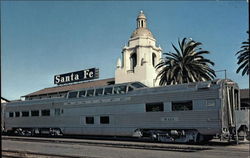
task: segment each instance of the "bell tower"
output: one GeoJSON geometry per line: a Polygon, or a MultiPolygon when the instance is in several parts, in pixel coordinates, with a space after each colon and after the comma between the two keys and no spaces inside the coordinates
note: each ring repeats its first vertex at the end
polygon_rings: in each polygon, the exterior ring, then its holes
{"type": "Polygon", "coordinates": [[[132,34],[128,42],[128,45],[125,45],[122,50],[122,60],[118,58],[115,74],[115,83],[122,83],[129,82],[138,81],[150,87],[158,86],[159,85],[156,80],[157,72],[155,68],[159,61],[162,56],[162,50],[160,46],[156,46],[156,41],[152,33],[147,27],[147,19],[142,10],[138,16],[136,20],[137,28],[132,34]]]}

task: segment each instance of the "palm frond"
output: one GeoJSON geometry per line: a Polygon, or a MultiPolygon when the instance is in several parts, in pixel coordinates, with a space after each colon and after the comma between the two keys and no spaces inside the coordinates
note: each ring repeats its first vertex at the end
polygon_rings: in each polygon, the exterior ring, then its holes
{"type": "MultiPolygon", "coordinates": [[[[236,73],[240,73],[238,72],[242,71],[242,76],[246,75],[244,74],[249,75],[249,53],[250,55],[249,46],[249,39],[246,41],[242,42],[241,50],[240,50],[234,55],[238,55],[237,60],[238,58],[238,60],[237,64],[239,65],[238,70],[237,68],[236,73]]],[[[249,34],[249,31],[246,32],[249,34]]]]}
{"type": "Polygon", "coordinates": [[[213,79],[216,75],[213,69],[208,66],[210,65],[214,66],[213,65],[215,64],[211,60],[207,59],[202,55],[207,54],[211,52],[203,50],[199,47],[203,44],[202,43],[194,41],[195,40],[187,40],[185,37],[181,42],[178,40],[179,49],[172,44],[173,48],[174,48],[175,52],[164,53],[165,56],[164,59],[155,67],[160,70],[157,76],[160,80],[160,85],[176,84],[194,82],[200,81],[209,80],[213,79]]]}

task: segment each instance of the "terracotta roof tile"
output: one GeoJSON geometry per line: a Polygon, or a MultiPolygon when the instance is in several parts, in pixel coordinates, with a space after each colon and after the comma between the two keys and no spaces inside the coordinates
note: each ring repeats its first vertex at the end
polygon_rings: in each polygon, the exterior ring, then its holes
{"type": "Polygon", "coordinates": [[[109,84],[109,82],[114,82],[114,78],[109,78],[107,79],[99,80],[86,82],[75,84],[65,85],[53,87],[45,88],[41,90],[28,94],[22,97],[24,97],[33,96],[47,94],[55,93],[66,92],[72,90],[80,89],[83,88],[87,88],[100,86],[104,86],[109,84]]]}

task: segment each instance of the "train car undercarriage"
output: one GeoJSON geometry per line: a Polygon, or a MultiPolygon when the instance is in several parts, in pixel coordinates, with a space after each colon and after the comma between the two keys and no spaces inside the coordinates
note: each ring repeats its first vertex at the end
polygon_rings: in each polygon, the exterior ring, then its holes
{"type": "MultiPolygon", "coordinates": [[[[229,142],[234,141],[238,141],[235,135],[228,133],[229,134],[224,133],[220,135],[203,135],[199,133],[196,129],[144,129],[138,129],[136,130],[135,130],[132,137],[142,138],[140,139],[146,138],[157,142],[176,143],[206,143],[214,138],[218,138],[221,140],[226,140],[229,142]]],[[[54,136],[61,136],[65,135],[60,128],[14,128],[11,130],[6,131],[7,135],[31,136],[37,136],[41,135],[54,136]]],[[[242,133],[237,133],[240,134],[242,133]]]]}
{"type": "Polygon", "coordinates": [[[145,129],[137,129],[135,132],[134,136],[141,137],[149,137],[153,140],[161,142],[168,142],[187,143],[202,143],[207,142],[212,139],[213,139],[213,135],[201,135],[197,130],[193,129],[171,129],[167,130],[145,129]]]}

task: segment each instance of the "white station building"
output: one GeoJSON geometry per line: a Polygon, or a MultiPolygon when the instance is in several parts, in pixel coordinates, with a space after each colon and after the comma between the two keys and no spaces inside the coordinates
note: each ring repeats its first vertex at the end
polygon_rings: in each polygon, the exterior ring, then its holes
{"type": "Polygon", "coordinates": [[[103,86],[111,84],[116,84],[130,82],[138,81],[144,84],[149,87],[159,86],[159,81],[156,80],[157,72],[155,68],[159,61],[162,56],[162,49],[156,45],[156,40],[153,35],[151,31],[147,28],[147,19],[142,10],[138,16],[136,20],[136,25],[137,27],[130,37],[128,41],[128,45],[124,46],[122,50],[122,57],[118,59],[115,74],[115,78],[111,78],[102,80],[97,80],[86,82],[72,84],[62,85],[54,87],[47,88],[34,92],[24,96],[26,100],[29,100],[46,98],[63,97],[68,91],[83,88],[87,88],[99,86],[103,86]]]}

